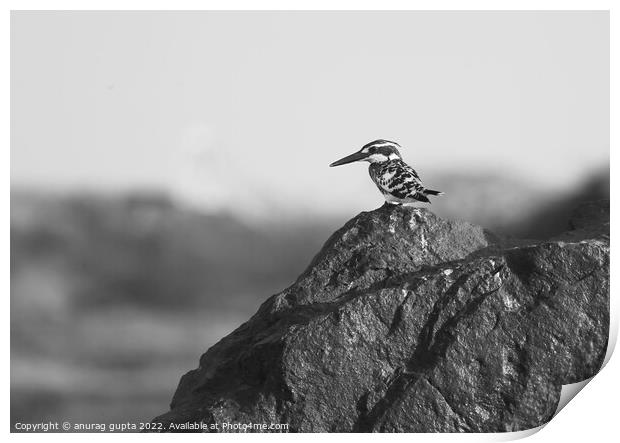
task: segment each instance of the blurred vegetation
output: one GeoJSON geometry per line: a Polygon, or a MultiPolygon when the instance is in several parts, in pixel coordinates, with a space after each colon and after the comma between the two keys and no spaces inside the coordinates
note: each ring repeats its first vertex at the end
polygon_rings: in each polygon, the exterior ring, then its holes
{"type": "MultiPolygon", "coordinates": [[[[59,420],[106,423],[147,420],[164,411],[182,374],[195,367],[202,352],[253,314],[263,300],[292,283],[333,231],[347,220],[313,218],[294,222],[275,215],[270,223],[248,224],[229,214],[205,214],[180,206],[164,195],[144,193],[116,197],[84,194],[67,195],[11,190],[11,421],[33,422],[59,420]]],[[[541,238],[565,231],[568,217],[578,202],[609,197],[609,169],[605,169],[578,187],[562,195],[545,194],[500,178],[453,177],[443,181],[447,196],[431,207],[442,216],[463,218],[508,235],[541,238]]]]}

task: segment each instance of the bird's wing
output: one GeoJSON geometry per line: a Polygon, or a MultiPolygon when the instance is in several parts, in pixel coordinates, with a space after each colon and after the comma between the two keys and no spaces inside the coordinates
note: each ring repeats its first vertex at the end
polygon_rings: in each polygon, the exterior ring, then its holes
{"type": "Polygon", "coordinates": [[[417,182],[421,184],[421,180],[419,176],[415,170],[410,166],[407,164],[403,162],[401,162],[401,165],[404,170],[408,172],[406,173],[409,174],[414,177],[417,182]]]}
{"type": "Polygon", "coordinates": [[[378,177],[377,184],[382,192],[390,194],[403,199],[408,197],[424,201],[428,201],[423,194],[424,188],[416,171],[411,167],[403,162],[400,162],[392,168],[388,168],[382,176],[378,177]]]}

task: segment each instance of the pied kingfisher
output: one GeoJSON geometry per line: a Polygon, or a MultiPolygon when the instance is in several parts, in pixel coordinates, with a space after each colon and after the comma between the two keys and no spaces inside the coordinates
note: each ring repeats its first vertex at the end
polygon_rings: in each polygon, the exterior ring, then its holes
{"type": "Polygon", "coordinates": [[[330,164],[330,167],[342,165],[357,161],[370,161],[369,170],[370,176],[385,198],[386,202],[394,204],[400,204],[418,202],[430,202],[427,196],[432,195],[442,195],[442,192],[425,188],[415,170],[404,162],[398,150],[400,145],[394,142],[380,139],[364,145],[359,151],[330,164]]]}

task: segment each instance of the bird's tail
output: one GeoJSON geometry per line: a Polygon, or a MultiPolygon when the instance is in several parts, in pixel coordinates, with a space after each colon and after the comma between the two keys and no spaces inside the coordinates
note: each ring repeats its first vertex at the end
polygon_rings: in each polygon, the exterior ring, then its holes
{"type": "Polygon", "coordinates": [[[432,195],[437,196],[444,195],[444,192],[428,189],[426,189],[422,192],[427,195],[432,195]]]}

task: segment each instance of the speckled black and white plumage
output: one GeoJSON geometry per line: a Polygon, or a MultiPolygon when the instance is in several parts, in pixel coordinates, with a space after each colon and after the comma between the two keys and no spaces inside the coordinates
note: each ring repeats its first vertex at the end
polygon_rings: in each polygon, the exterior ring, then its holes
{"type": "Polygon", "coordinates": [[[398,148],[401,147],[397,143],[380,139],[364,145],[361,150],[331,164],[330,166],[337,166],[357,161],[370,161],[369,170],[371,178],[389,203],[398,204],[421,202],[430,203],[428,196],[442,195],[442,192],[425,188],[417,172],[403,161],[398,148]]]}
{"type": "MultiPolygon", "coordinates": [[[[422,184],[419,176],[415,170],[399,159],[383,162],[371,163],[369,167],[369,172],[372,179],[388,202],[394,203],[430,202],[426,195],[428,191],[422,184]]],[[[436,191],[432,191],[429,195],[436,195],[436,191]]]]}

